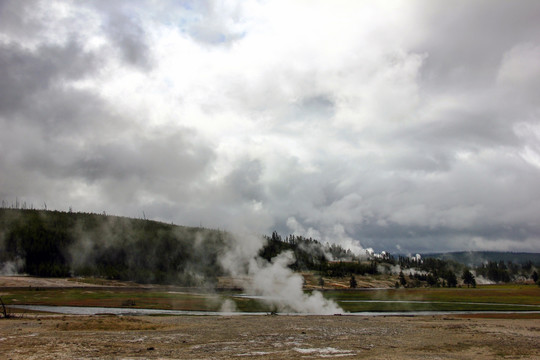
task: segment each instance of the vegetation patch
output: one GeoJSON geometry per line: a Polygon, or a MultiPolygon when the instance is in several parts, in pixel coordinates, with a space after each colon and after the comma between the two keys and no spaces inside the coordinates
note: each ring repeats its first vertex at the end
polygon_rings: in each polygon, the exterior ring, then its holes
{"type": "MultiPolygon", "coordinates": [[[[534,286],[527,286],[519,289],[510,290],[497,287],[470,289],[465,288],[447,289],[407,289],[340,291],[323,291],[324,297],[333,300],[347,312],[435,311],[540,311],[539,297],[540,289],[534,286]]],[[[36,305],[118,307],[197,311],[219,311],[225,300],[232,300],[239,312],[261,312],[272,311],[271,307],[261,300],[234,296],[239,293],[232,292],[216,294],[169,292],[130,289],[128,290],[103,288],[89,291],[83,289],[13,290],[2,297],[6,304],[23,304],[36,305]]]]}

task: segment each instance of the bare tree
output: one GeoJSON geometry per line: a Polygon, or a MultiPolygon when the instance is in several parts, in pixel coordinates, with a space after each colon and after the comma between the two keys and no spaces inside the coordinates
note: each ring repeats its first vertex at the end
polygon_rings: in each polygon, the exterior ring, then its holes
{"type": "Polygon", "coordinates": [[[0,303],[2,306],[3,314],[4,318],[9,318],[9,314],[8,316],[5,305],[3,301],[0,296],[0,303]]]}
{"type": "Polygon", "coordinates": [[[353,274],[351,274],[351,277],[349,282],[350,284],[350,288],[354,288],[353,289],[357,287],[357,282],[353,274]]]}

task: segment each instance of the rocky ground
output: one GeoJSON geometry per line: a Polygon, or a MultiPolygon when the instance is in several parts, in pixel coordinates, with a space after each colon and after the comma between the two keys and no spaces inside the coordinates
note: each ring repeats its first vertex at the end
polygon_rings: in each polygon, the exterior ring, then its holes
{"type": "Polygon", "coordinates": [[[19,314],[13,319],[0,319],[0,353],[3,359],[228,359],[247,358],[270,359],[322,358],[409,359],[540,359],[540,325],[538,317],[534,319],[435,317],[371,317],[349,316],[192,316],[156,317],[74,316],[30,314],[19,314]]]}

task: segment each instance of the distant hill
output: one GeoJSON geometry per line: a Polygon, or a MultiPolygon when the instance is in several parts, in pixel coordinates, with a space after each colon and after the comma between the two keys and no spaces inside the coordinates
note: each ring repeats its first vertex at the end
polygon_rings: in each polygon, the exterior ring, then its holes
{"type": "MultiPolygon", "coordinates": [[[[221,265],[222,257],[236,245],[233,235],[224,231],[195,227],[188,227],[147,220],[97,214],[24,209],[14,209],[0,208],[0,274],[22,273],[37,276],[49,277],[92,276],[116,280],[203,287],[214,287],[220,276],[227,275],[221,265]]],[[[476,267],[489,262],[493,264],[476,271],[495,281],[508,281],[511,277],[521,276],[530,277],[535,269],[540,268],[540,253],[485,252],[459,252],[436,254],[421,254],[426,261],[420,264],[406,257],[380,259],[376,258],[360,259],[348,250],[336,245],[323,244],[314,239],[290,235],[283,238],[275,232],[270,236],[263,236],[267,243],[258,251],[261,258],[269,261],[284,251],[293,252],[295,260],[289,267],[295,271],[313,270],[322,276],[346,277],[352,274],[377,274],[382,262],[407,268],[420,266],[423,271],[433,273],[435,279],[446,276],[449,271],[461,271],[456,263],[476,267]],[[506,268],[494,263],[511,262],[517,265],[506,268]]]]}
{"type": "Polygon", "coordinates": [[[471,251],[467,252],[430,253],[421,254],[422,258],[434,258],[444,260],[450,260],[469,266],[479,266],[488,262],[498,262],[502,261],[506,263],[511,262],[515,264],[525,264],[529,262],[536,265],[540,265],[540,253],[512,252],[477,251],[471,251]]]}
{"type": "MultiPolygon", "coordinates": [[[[195,227],[187,227],[148,220],[89,213],[79,213],[41,210],[0,208],[0,274],[26,273],[30,275],[48,277],[93,276],[118,280],[127,280],[144,283],[174,284],[188,286],[214,286],[219,276],[225,275],[221,265],[221,257],[235,245],[233,235],[224,231],[195,227]]],[[[291,251],[296,259],[290,266],[293,270],[315,270],[336,272],[335,268],[327,269],[327,259],[353,260],[354,256],[351,252],[336,245],[323,245],[316,240],[291,235],[283,239],[275,232],[270,236],[263,236],[267,244],[260,249],[259,256],[269,261],[283,251],[291,251]]],[[[372,272],[377,268],[358,265],[353,270],[359,273],[372,272]]]]}
{"type": "Polygon", "coordinates": [[[19,272],[37,276],[54,277],[79,276],[95,276],[120,280],[129,280],[145,283],[165,283],[192,286],[212,285],[223,272],[219,264],[219,257],[231,242],[229,233],[217,230],[179,226],[154,221],[96,214],[38,210],[7,209],[1,208],[0,213],[0,272],[19,272]]]}

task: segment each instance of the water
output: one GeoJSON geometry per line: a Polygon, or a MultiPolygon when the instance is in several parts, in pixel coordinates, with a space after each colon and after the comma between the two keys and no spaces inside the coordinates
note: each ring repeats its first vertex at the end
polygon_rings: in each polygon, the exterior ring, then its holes
{"type": "MultiPolygon", "coordinates": [[[[9,305],[10,308],[23,309],[34,311],[47,312],[59,314],[74,315],[93,315],[108,314],[124,316],[143,315],[181,315],[204,316],[237,316],[248,315],[255,316],[268,315],[268,312],[228,312],[194,311],[169,310],[153,309],[123,308],[93,307],[56,306],[34,305],[9,305]]],[[[540,311],[412,311],[402,312],[360,312],[337,314],[335,315],[362,316],[418,316],[441,315],[464,314],[528,314],[540,314],[540,311]]],[[[312,316],[321,314],[289,313],[277,313],[281,315],[312,316]]]]}
{"type": "Polygon", "coordinates": [[[406,303],[417,304],[415,303],[424,304],[452,304],[469,305],[504,306],[527,307],[531,307],[538,308],[540,305],[526,304],[501,303],[475,302],[461,302],[439,301],[433,301],[411,300],[339,300],[340,303],[406,303]]]}
{"type": "Polygon", "coordinates": [[[7,305],[8,308],[22,309],[34,311],[47,312],[62,314],[79,315],[98,315],[103,314],[122,315],[126,316],[131,315],[220,315],[224,316],[229,315],[265,315],[266,313],[229,312],[196,311],[169,310],[159,309],[129,308],[97,307],[58,306],[37,305],[7,305]]]}

